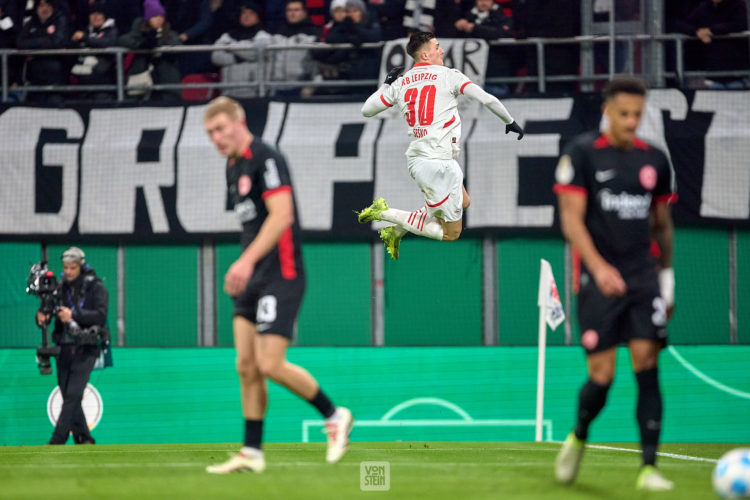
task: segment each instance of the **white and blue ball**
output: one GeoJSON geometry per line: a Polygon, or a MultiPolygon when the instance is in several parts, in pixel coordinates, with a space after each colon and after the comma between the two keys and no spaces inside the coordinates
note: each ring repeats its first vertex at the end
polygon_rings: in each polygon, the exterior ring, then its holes
{"type": "Polygon", "coordinates": [[[750,497],[750,448],[738,448],[725,453],[719,460],[713,472],[713,485],[714,489],[718,495],[724,498],[745,498],[750,497]]]}

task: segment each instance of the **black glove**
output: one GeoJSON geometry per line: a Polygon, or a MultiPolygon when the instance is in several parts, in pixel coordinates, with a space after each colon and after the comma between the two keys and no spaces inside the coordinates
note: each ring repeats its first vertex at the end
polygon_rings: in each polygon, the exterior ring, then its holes
{"type": "Polygon", "coordinates": [[[507,133],[512,132],[519,134],[517,140],[521,140],[524,136],[524,132],[522,128],[518,125],[516,121],[513,121],[511,124],[507,124],[505,128],[505,134],[509,134],[507,133]]]}
{"type": "Polygon", "coordinates": [[[389,85],[393,83],[400,75],[404,68],[403,66],[399,66],[392,68],[387,75],[384,81],[384,83],[389,85]]]}

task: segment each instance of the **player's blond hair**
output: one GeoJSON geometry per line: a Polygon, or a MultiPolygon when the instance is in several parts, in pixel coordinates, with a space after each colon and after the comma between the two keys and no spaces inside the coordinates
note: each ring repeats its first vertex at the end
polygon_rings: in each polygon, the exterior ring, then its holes
{"type": "Polygon", "coordinates": [[[232,121],[245,120],[245,111],[238,101],[225,96],[220,96],[209,102],[204,112],[204,122],[212,119],[220,114],[225,113],[232,121]]]}

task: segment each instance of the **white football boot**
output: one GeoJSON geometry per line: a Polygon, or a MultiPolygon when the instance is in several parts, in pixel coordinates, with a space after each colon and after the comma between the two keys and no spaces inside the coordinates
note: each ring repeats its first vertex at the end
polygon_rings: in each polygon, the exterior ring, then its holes
{"type": "Polygon", "coordinates": [[[674,483],[671,481],[663,477],[656,467],[648,465],[642,468],[638,476],[636,486],[637,490],[652,491],[668,491],[674,489],[674,483]]]}
{"type": "Polygon", "coordinates": [[[585,441],[578,439],[572,431],[567,437],[562,446],[556,458],[555,465],[555,476],[557,481],[564,484],[571,484],[575,479],[577,475],[582,457],[585,449],[585,441]]]}
{"type": "Polygon", "coordinates": [[[241,452],[230,456],[229,460],[219,464],[210,465],[206,467],[206,471],[213,474],[226,474],[234,472],[251,471],[251,472],[262,473],[266,467],[264,456],[262,451],[244,447],[241,452]]]}
{"type": "Polygon", "coordinates": [[[328,435],[327,446],[326,461],[331,464],[338,462],[346,452],[349,441],[349,436],[353,426],[354,419],[350,410],[343,407],[337,407],[334,416],[326,420],[324,432],[328,435]]]}

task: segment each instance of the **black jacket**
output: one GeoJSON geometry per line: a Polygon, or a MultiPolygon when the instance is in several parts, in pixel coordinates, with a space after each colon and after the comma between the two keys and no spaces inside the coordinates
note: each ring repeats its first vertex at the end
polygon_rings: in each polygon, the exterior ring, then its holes
{"type": "MultiPolygon", "coordinates": [[[[73,320],[82,328],[87,328],[93,326],[105,326],[107,321],[108,303],[109,294],[107,290],[92,268],[84,266],[81,275],[72,282],[63,281],[60,290],[61,295],[60,300],[62,305],[71,309],[73,320]]],[[[74,344],[74,339],[68,332],[68,325],[64,324],[58,319],[56,319],[52,337],[55,344],[74,344]]]]}
{"type": "Polygon", "coordinates": [[[213,42],[211,35],[214,13],[211,9],[209,0],[164,0],[162,3],[166,11],[166,19],[169,20],[172,27],[178,34],[185,33],[188,37],[185,43],[190,44],[209,44],[213,42]]]}
{"type": "Polygon", "coordinates": [[[71,36],[68,17],[65,14],[64,10],[55,5],[53,13],[44,23],[36,15],[32,16],[24,26],[18,38],[17,45],[19,49],[55,49],[67,47],[71,36]]]}
{"type": "Polygon", "coordinates": [[[8,18],[13,25],[5,29],[0,26],[0,48],[15,48],[18,35],[19,26],[18,26],[17,22],[11,14],[6,12],[3,8],[2,2],[0,0],[0,9],[3,9],[0,15],[0,20],[8,18]]]}
{"type": "MultiPolygon", "coordinates": [[[[170,28],[169,23],[165,22],[162,32],[158,33],[145,22],[143,18],[137,18],[133,23],[130,32],[121,35],[118,39],[118,44],[131,49],[153,49],[157,47],[181,45],[179,34],[170,28]]],[[[155,67],[151,74],[155,84],[175,84],[180,82],[181,78],[180,72],[177,62],[176,54],[163,53],[165,54],[137,54],[134,59],[129,71],[130,75],[146,71],[151,64],[155,67]]],[[[179,90],[164,91],[177,97],[181,96],[179,90]]]]}
{"type": "MultiPolygon", "coordinates": [[[[744,0],[723,0],[717,4],[710,0],[704,0],[683,20],[675,22],[676,29],[680,32],[694,36],[699,28],[708,27],[715,36],[744,31],[748,28],[747,13],[747,8],[744,0]]],[[[747,39],[738,39],[736,40],[713,40],[708,44],[699,43],[703,53],[703,69],[711,71],[746,69],[748,65],[748,44],[747,39]]]]}
{"type": "Polygon", "coordinates": [[[281,35],[287,37],[292,37],[299,34],[303,34],[315,36],[317,38],[320,36],[321,28],[315,25],[307,18],[298,23],[292,24],[289,23],[285,20],[279,24],[279,26],[275,34],[281,35]]]}
{"type": "MultiPolygon", "coordinates": [[[[77,63],[72,72],[78,76],[79,80],[85,83],[100,83],[99,80],[103,77],[107,77],[101,83],[114,79],[114,56],[109,55],[87,56],[82,55],[78,57],[77,63]]],[[[103,48],[117,46],[118,32],[115,23],[113,19],[107,19],[103,25],[99,28],[94,28],[89,25],[84,29],[84,37],[76,43],[82,48],[103,48]]]]}
{"type": "Polygon", "coordinates": [[[319,51],[313,56],[326,63],[331,64],[344,64],[338,76],[343,79],[359,79],[376,78],[379,65],[380,54],[378,50],[370,49],[360,49],[359,46],[364,43],[377,42],[381,40],[381,30],[377,20],[371,19],[368,15],[364,15],[361,23],[355,23],[348,16],[342,23],[334,23],[324,41],[331,44],[342,43],[352,43],[356,49],[342,49],[330,51],[319,51]]]}
{"type": "Polygon", "coordinates": [[[489,41],[513,36],[513,27],[512,20],[506,16],[498,4],[494,4],[487,14],[483,15],[475,8],[468,11],[464,17],[468,21],[475,24],[473,31],[470,33],[465,33],[465,37],[476,38],[481,38],[489,41]]]}
{"type": "MultiPolygon", "coordinates": [[[[64,9],[53,2],[54,8],[53,14],[43,23],[36,14],[31,17],[23,27],[17,41],[17,48],[22,49],[58,49],[68,47],[71,35],[69,27],[69,20],[64,9]]],[[[32,56],[26,63],[26,81],[32,84],[46,85],[51,84],[67,84],[67,66],[61,57],[52,55],[32,56]]]]}

